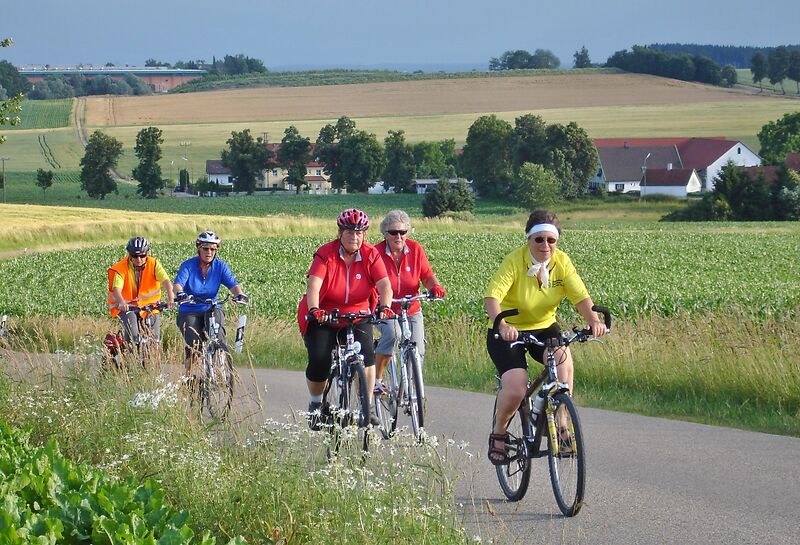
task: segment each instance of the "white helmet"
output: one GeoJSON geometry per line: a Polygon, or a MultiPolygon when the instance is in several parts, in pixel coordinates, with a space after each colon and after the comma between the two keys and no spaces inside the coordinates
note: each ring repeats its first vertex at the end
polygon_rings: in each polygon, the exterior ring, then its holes
{"type": "Polygon", "coordinates": [[[198,247],[202,244],[216,244],[219,249],[221,243],[221,239],[212,231],[204,231],[199,234],[196,240],[196,246],[198,247]]]}

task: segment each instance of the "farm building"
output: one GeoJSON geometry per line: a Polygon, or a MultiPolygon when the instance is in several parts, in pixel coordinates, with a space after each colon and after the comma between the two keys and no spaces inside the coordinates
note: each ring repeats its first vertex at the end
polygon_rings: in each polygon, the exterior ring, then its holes
{"type": "MultiPolygon", "coordinates": [[[[270,189],[292,191],[296,190],[295,186],[287,182],[288,172],[273,161],[263,170],[261,180],[257,187],[264,189],[270,189]]],[[[317,161],[311,161],[306,165],[307,173],[305,177],[306,185],[305,189],[310,193],[325,194],[331,191],[331,187],[328,176],[325,175],[322,167],[317,161]]],[[[233,178],[229,169],[222,165],[222,160],[206,160],[206,172],[209,182],[216,183],[223,187],[229,188],[233,186],[233,178]]]]}
{"type": "Polygon", "coordinates": [[[688,169],[647,169],[643,176],[641,186],[641,196],[658,195],[668,195],[678,197],[686,197],[690,194],[701,192],[701,180],[696,170],[692,168],[688,169]]]}
{"type": "Polygon", "coordinates": [[[590,187],[604,186],[608,192],[626,192],[639,190],[644,172],[653,169],[695,169],[701,181],[701,191],[713,190],[714,180],[728,160],[739,166],[760,166],[761,158],[741,142],[729,140],[721,137],[712,138],[645,138],[623,139],[595,139],[594,143],[598,151],[600,162],[598,173],[590,181],[590,187]]]}
{"type": "MultiPolygon", "coordinates": [[[[424,194],[436,185],[437,185],[439,180],[434,178],[435,179],[415,179],[416,194],[424,194]]],[[[449,179],[451,187],[455,188],[458,183],[458,179],[456,178],[449,179]]],[[[470,193],[474,193],[472,181],[466,181],[467,187],[470,193]]]]}
{"type": "Polygon", "coordinates": [[[160,67],[54,67],[47,65],[42,67],[23,67],[18,70],[20,75],[24,77],[35,87],[36,83],[45,79],[50,76],[58,76],[69,77],[75,75],[81,75],[87,78],[102,76],[108,76],[115,80],[121,80],[127,75],[132,75],[144,80],[154,92],[166,92],[182,84],[200,77],[207,75],[207,71],[198,69],[176,69],[160,67]]]}

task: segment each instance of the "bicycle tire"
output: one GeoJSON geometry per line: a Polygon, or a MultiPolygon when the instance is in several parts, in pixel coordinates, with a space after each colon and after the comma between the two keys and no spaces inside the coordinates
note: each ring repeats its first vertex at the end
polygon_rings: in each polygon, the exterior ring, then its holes
{"type": "MultiPolygon", "coordinates": [[[[510,463],[495,466],[497,476],[501,489],[508,500],[514,502],[521,500],[525,495],[529,486],[532,464],[530,448],[525,438],[526,432],[530,433],[531,424],[529,413],[521,407],[514,413],[507,427],[508,439],[505,443],[510,463]]],[[[523,399],[523,404],[527,403],[527,399],[523,399]]],[[[495,411],[495,415],[497,400],[495,400],[495,411]]]]}
{"type": "Polygon", "coordinates": [[[374,401],[376,405],[376,413],[380,421],[380,430],[384,439],[389,439],[394,433],[397,426],[399,385],[397,379],[396,364],[393,357],[389,363],[389,374],[388,393],[376,396],[374,401]]]}
{"type": "Polygon", "coordinates": [[[554,395],[552,399],[556,408],[554,434],[548,431],[548,459],[551,483],[556,501],[560,510],[566,517],[576,516],[582,507],[585,489],[585,456],[586,452],[577,411],[571,397],[566,392],[561,392],[554,395]],[[564,433],[559,431],[564,428],[568,429],[570,446],[568,453],[564,451],[565,444],[564,433]]]}
{"type": "Polygon", "coordinates": [[[350,424],[357,426],[357,439],[356,444],[360,445],[363,452],[369,451],[369,437],[368,428],[370,423],[369,416],[370,407],[365,368],[360,364],[351,366],[351,373],[348,386],[345,392],[347,401],[345,406],[350,417],[350,424]]]}
{"type": "Polygon", "coordinates": [[[200,384],[201,406],[207,413],[209,417],[222,421],[227,417],[231,406],[233,397],[234,379],[232,357],[222,346],[211,346],[207,352],[203,377],[200,384]]]}
{"type": "Polygon", "coordinates": [[[418,356],[414,348],[405,351],[404,356],[408,380],[408,388],[409,410],[411,419],[413,435],[419,440],[421,430],[424,426],[424,390],[418,356]]]}

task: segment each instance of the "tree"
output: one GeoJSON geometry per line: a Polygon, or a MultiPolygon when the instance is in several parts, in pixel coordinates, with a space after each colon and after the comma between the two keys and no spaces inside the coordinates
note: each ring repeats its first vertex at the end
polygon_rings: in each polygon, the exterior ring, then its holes
{"type": "Polygon", "coordinates": [[[492,114],[480,117],[470,126],[462,155],[462,167],[467,178],[472,180],[475,188],[481,196],[500,196],[507,195],[512,170],[511,153],[511,138],[512,128],[509,123],[492,114]]]}
{"type": "Polygon", "coordinates": [[[721,84],[725,87],[731,87],[738,83],[738,75],[735,68],[730,64],[726,64],[722,69],[720,74],[721,76],[721,84]]]}
{"type": "Polygon", "coordinates": [[[261,137],[254,139],[248,128],[238,132],[232,130],[231,137],[226,142],[229,148],[222,151],[221,156],[222,164],[230,170],[234,180],[234,191],[246,191],[248,195],[252,195],[256,187],[257,180],[261,178],[263,171],[266,167],[267,160],[273,156],[272,152],[266,149],[265,143],[261,137]]]}
{"type": "Polygon", "coordinates": [[[328,124],[322,127],[316,142],[316,151],[317,155],[324,166],[325,173],[330,176],[330,181],[333,188],[340,189],[345,187],[345,178],[340,166],[340,150],[339,145],[342,139],[352,134],[355,130],[355,124],[349,117],[343,116],[337,120],[336,125],[328,124]]]}
{"type": "Polygon", "coordinates": [[[588,182],[597,171],[599,163],[599,157],[596,149],[587,132],[573,121],[566,125],[554,124],[549,125],[546,130],[548,149],[548,159],[545,166],[560,175],[564,189],[562,196],[572,198],[585,191],[588,186],[588,182]]]}
{"type": "Polygon", "coordinates": [[[311,158],[311,148],[310,139],[302,137],[296,127],[292,125],[286,128],[281,143],[277,158],[279,165],[288,171],[288,181],[296,187],[296,193],[299,193],[303,186],[306,184],[305,179],[307,172],[307,165],[311,158]]]}
{"type": "Polygon", "coordinates": [[[440,179],[436,185],[425,194],[422,205],[422,209],[424,217],[436,217],[447,211],[451,200],[451,188],[448,180],[440,179]]]}
{"type": "Polygon", "coordinates": [[[147,67],[163,67],[170,68],[171,66],[170,64],[166,62],[162,62],[152,58],[146,60],[144,66],[147,67]]]}
{"type": "Polygon", "coordinates": [[[411,146],[405,142],[404,130],[390,131],[384,141],[386,164],[382,177],[385,187],[393,186],[396,193],[414,192],[414,180],[416,176],[415,157],[411,146]]]}
{"type": "Polygon", "coordinates": [[[785,46],[779,46],[769,51],[768,59],[768,77],[771,84],[779,84],[784,95],[785,91],[782,81],[786,78],[790,62],[790,55],[785,46]]]}
{"type": "Polygon", "coordinates": [[[51,170],[47,171],[41,168],[37,168],[37,178],[36,185],[42,189],[44,194],[48,188],[52,187],[54,174],[51,170]]]}
{"type": "Polygon", "coordinates": [[[721,81],[721,71],[718,64],[708,57],[697,55],[693,59],[695,70],[694,80],[697,81],[714,85],[719,85],[721,81]]]}
{"type": "Polygon", "coordinates": [[[10,63],[4,60],[0,60],[0,86],[6,89],[9,96],[14,96],[20,94],[24,94],[31,90],[31,85],[27,79],[19,74],[18,70],[10,63]]]}
{"type": "Polygon", "coordinates": [[[762,172],[754,179],[740,171],[730,160],[722,169],[714,181],[714,193],[725,200],[730,208],[732,220],[743,221],[770,220],[772,216],[769,189],[762,172]]]}
{"type": "Polygon", "coordinates": [[[581,49],[575,52],[573,56],[574,58],[574,68],[587,68],[591,67],[591,61],[589,55],[588,49],[584,45],[581,49]]]}
{"type": "Polygon", "coordinates": [[[515,125],[511,136],[512,140],[512,162],[515,172],[524,162],[532,163],[545,164],[547,158],[548,146],[546,130],[547,126],[545,122],[540,116],[532,114],[526,114],[515,119],[515,125]]]}
{"type": "Polygon", "coordinates": [[[136,138],[135,153],[140,162],[133,170],[133,176],[139,183],[137,191],[144,198],[153,199],[157,197],[157,193],[163,186],[161,169],[159,162],[162,157],[161,145],[164,141],[162,131],[156,127],[148,127],[139,131],[136,138]]]}
{"type": "Polygon", "coordinates": [[[536,49],[532,56],[531,63],[532,64],[531,68],[540,69],[557,69],[560,65],[560,60],[552,51],[545,49],[536,49]]]}
{"type": "Polygon", "coordinates": [[[797,88],[797,93],[800,94],[800,50],[793,50],[790,55],[789,62],[786,74],[787,78],[792,80],[796,82],[797,88]]]}
{"type": "Polygon", "coordinates": [[[775,122],[769,122],[761,128],[758,134],[758,138],[761,146],[759,153],[766,163],[776,165],[783,162],[787,153],[792,152],[800,152],[800,111],[791,113],[787,113],[779,120],[775,122]]]}
{"type": "Polygon", "coordinates": [[[515,203],[530,210],[538,208],[546,208],[560,201],[561,187],[561,182],[554,173],[545,169],[542,165],[527,162],[522,164],[512,180],[511,193],[515,203]]]}
{"type": "Polygon", "coordinates": [[[794,221],[798,219],[798,209],[795,197],[798,193],[800,186],[800,176],[795,172],[788,168],[784,162],[778,169],[774,182],[769,186],[771,205],[773,212],[773,218],[778,221],[794,221]]]}
{"type": "Polygon", "coordinates": [[[109,171],[115,168],[123,148],[122,142],[98,130],[90,136],[84,155],[80,162],[81,168],[80,178],[82,190],[86,191],[91,198],[104,199],[106,195],[113,191],[117,192],[117,183],[111,176],[109,171]]]}
{"type": "MultiPolygon", "coordinates": [[[[452,211],[472,211],[475,203],[475,198],[470,192],[465,179],[459,178],[455,187],[450,187],[449,203],[448,208],[452,211]]],[[[446,185],[450,185],[448,179],[446,185]]],[[[442,183],[441,179],[439,183],[442,183]]]]}
{"type": "Polygon", "coordinates": [[[385,166],[385,157],[384,152],[375,135],[362,131],[355,131],[341,139],[339,144],[341,176],[349,190],[357,192],[365,192],[379,180],[385,166]]]}
{"type": "MultiPolygon", "coordinates": [[[[3,100],[0,103],[0,126],[5,125],[16,125],[20,123],[20,118],[16,114],[21,111],[21,103],[24,95],[21,92],[10,98],[0,97],[3,100]]],[[[12,43],[12,39],[4,39],[0,41],[0,47],[9,47],[12,43]]],[[[0,144],[6,141],[6,137],[0,134],[0,144]]],[[[0,90],[6,90],[2,84],[0,80],[0,90]]]]}
{"type": "Polygon", "coordinates": [[[767,76],[768,68],[767,58],[761,51],[757,51],[751,58],[751,69],[753,83],[758,83],[761,91],[763,91],[762,80],[767,76]]]}

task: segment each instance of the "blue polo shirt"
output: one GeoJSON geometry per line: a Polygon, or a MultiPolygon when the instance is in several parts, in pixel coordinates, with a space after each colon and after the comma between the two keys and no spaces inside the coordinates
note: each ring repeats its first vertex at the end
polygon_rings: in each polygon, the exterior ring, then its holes
{"type": "MultiPolygon", "coordinates": [[[[229,266],[222,259],[214,258],[204,279],[200,270],[199,257],[194,257],[182,263],[173,284],[180,284],[186,293],[193,296],[197,299],[213,299],[217,297],[221,285],[226,286],[229,290],[238,284],[236,279],[229,266]]],[[[210,309],[210,304],[181,304],[179,308],[179,313],[198,312],[205,312],[210,309]]]]}

